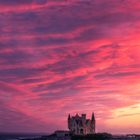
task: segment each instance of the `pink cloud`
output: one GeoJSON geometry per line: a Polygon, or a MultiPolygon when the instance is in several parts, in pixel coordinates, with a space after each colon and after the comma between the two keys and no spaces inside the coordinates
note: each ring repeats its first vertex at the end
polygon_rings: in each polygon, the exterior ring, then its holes
{"type": "MultiPolygon", "coordinates": [[[[139,29],[139,11],[140,5],[138,0],[132,2],[128,0],[124,1],[119,0],[115,2],[111,0],[105,2],[102,0],[97,0],[85,2],[77,0],[67,1],[42,1],[34,0],[29,3],[23,2],[15,4],[12,0],[0,1],[0,21],[1,19],[0,28],[1,33],[0,38],[0,98],[1,106],[0,119],[4,121],[0,127],[0,131],[19,131],[25,132],[26,130],[34,132],[51,132],[56,129],[67,129],[67,116],[70,112],[72,114],[86,112],[89,116],[94,110],[97,120],[97,130],[120,133],[119,128],[127,133],[132,131],[121,124],[115,129],[110,126],[112,118],[117,120],[113,114],[117,109],[126,108],[138,104],[140,98],[139,94],[140,88],[140,68],[139,29]],[[16,121],[18,117],[20,121],[16,121]]],[[[138,132],[139,124],[137,123],[133,129],[134,133],[138,132]]],[[[133,111],[129,116],[133,117],[133,111]]]]}

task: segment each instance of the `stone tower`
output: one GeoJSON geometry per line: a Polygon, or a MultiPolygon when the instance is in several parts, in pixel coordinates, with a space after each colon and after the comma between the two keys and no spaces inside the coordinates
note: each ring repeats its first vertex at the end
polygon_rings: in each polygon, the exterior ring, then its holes
{"type": "Polygon", "coordinates": [[[91,118],[92,119],[86,119],[86,114],[82,114],[80,117],[77,113],[75,116],[70,116],[70,115],[69,113],[68,120],[68,127],[71,133],[75,135],[79,135],[94,134],[95,132],[95,117],[93,112],[91,118]]]}

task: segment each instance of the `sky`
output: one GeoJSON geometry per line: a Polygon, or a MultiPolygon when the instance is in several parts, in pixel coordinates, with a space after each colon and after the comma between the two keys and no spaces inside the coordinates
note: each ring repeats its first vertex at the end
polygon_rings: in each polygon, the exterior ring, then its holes
{"type": "Polygon", "coordinates": [[[72,115],[86,113],[89,119],[93,111],[95,113],[96,121],[96,132],[107,132],[116,134],[123,133],[140,133],[140,44],[140,0],[0,0],[0,132],[32,132],[39,133],[41,132],[50,133],[58,129],[63,130],[67,129],[67,118],[69,113],[72,115]]]}

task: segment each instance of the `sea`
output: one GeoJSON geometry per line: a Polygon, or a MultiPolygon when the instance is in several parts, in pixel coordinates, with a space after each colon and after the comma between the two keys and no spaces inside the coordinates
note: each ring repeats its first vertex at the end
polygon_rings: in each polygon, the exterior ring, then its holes
{"type": "Polygon", "coordinates": [[[0,140],[21,140],[27,138],[25,139],[30,138],[38,138],[42,136],[42,134],[22,134],[16,133],[18,134],[14,133],[0,133],[0,140]]]}

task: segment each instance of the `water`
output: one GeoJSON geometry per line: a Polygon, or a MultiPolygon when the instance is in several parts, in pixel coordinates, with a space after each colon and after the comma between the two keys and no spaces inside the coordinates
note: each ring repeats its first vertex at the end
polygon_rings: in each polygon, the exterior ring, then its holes
{"type": "Polygon", "coordinates": [[[38,134],[39,135],[35,134],[17,134],[13,133],[15,134],[11,133],[12,134],[8,133],[0,133],[0,140],[17,140],[25,138],[36,138],[42,136],[38,134]]]}

